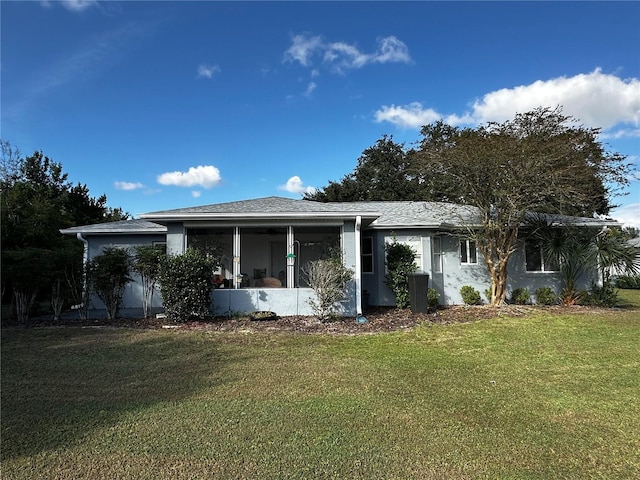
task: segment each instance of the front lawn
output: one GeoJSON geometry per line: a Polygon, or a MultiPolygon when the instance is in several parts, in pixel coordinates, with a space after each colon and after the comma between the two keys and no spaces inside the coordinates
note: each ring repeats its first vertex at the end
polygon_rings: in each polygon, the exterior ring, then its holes
{"type": "Polygon", "coordinates": [[[505,317],[453,325],[423,325],[411,331],[360,335],[337,335],[56,327],[29,329],[5,328],[2,332],[2,464],[2,479],[225,478],[378,478],[383,479],[510,478],[640,478],[640,292],[621,291],[625,309],[587,314],[544,312],[516,318],[505,317]]]}

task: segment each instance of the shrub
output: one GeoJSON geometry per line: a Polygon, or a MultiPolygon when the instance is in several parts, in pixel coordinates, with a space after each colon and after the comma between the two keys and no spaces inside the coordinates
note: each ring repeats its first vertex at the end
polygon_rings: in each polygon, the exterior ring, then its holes
{"type": "Polygon", "coordinates": [[[588,292],[583,301],[585,305],[608,307],[615,307],[618,302],[618,295],[612,282],[607,282],[601,287],[593,283],[589,292],[588,292]]]}
{"type": "Polygon", "coordinates": [[[481,297],[479,292],[471,286],[467,285],[461,287],[460,292],[464,303],[468,305],[477,305],[481,304],[481,297]]]}
{"type": "Polygon", "coordinates": [[[107,315],[109,319],[118,318],[126,284],[133,280],[130,278],[131,268],[131,259],[127,250],[116,247],[109,247],[104,249],[103,253],[97,256],[89,262],[89,266],[91,281],[95,294],[102,300],[107,310],[107,315]]]}
{"type": "Polygon", "coordinates": [[[491,303],[491,288],[488,288],[484,290],[484,295],[488,303],[491,303]]]}
{"type": "Polygon", "coordinates": [[[164,254],[159,248],[153,245],[139,245],[134,248],[133,264],[132,265],[133,270],[140,275],[143,292],[143,314],[146,319],[149,316],[150,308],[152,304],[154,291],[158,281],[160,266],[164,254]]]}
{"type": "Polygon", "coordinates": [[[540,287],[535,291],[536,303],[540,305],[552,305],[557,303],[557,296],[553,290],[549,287],[540,287]]]}
{"type": "Polygon", "coordinates": [[[392,242],[385,245],[386,261],[388,273],[385,276],[385,282],[394,293],[397,308],[408,308],[410,304],[410,297],[408,276],[416,271],[415,259],[416,253],[410,246],[398,242],[394,239],[392,242]]]}
{"type": "Polygon", "coordinates": [[[303,270],[307,276],[307,280],[310,286],[316,295],[316,299],[309,299],[308,302],[317,318],[321,321],[326,321],[334,315],[338,303],[347,297],[345,290],[346,284],[353,276],[353,272],[345,267],[342,262],[341,255],[336,255],[335,257],[308,262],[303,270]]]}
{"type": "Polygon", "coordinates": [[[186,253],[179,255],[170,255],[164,258],[160,265],[159,277],[161,293],[167,317],[177,322],[185,322],[194,317],[203,319],[208,316],[210,311],[210,293],[213,287],[211,280],[213,271],[218,263],[214,259],[193,249],[187,249],[186,253]]]}
{"type": "Polygon", "coordinates": [[[434,310],[434,311],[438,308],[440,295],[438,291],[436,289],[432,288],[428,288],[427,293],[427,306],[428,310],[434,310]]]}
{"type": "Polygon", "coordinates": [[[520,305],[525,305],[529,303],[530,299],[530,294],[527,288],[517,288],[512,291],[511,299],[512,303],[520,305]]]}
{"type": "Polygon", "coordinates": [[[616,287],[622,289],[640,289],[640,275],[626,275],[617,277],[616,282],[616,287]]]}

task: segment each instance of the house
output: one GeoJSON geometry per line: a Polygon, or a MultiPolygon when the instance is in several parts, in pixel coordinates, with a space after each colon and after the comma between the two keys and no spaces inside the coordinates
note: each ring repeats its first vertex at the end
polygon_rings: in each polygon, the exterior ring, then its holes
{"type": "MultiPolygon", "coordinates": [[[[107,246],[160,245],[170,254],[180,254],[191,246],[214,252],[223,265],[211,275],[216,287],[212,293],[213,309],[218,314],[269,310],[281,315],[312,315],[308,301],[314,294],[306,283],[305,263],[322,257],[332,250],[342,252],[345,265],[355,273],[348,287],[348,299],[341,304],[341,315],[354,316],[362,312],[363,305],[395,306],[395,297],[385,283],[385,243],[393,240],[410,245],[416,253],[417,274],[422,276],[421,285],[438,290],[441,304],[461,304],[460,286],[470,285],[483,294],[490,284],[488,273],[474,242],[460,235],[461,228],[477,225],[477,210],[472,207],[441,203],[408,201],[323,203],[278,197],[262,198],[147,213],[134,220],[62,229],[63,234],[74,235],[85,244],[85,259],[91,259],[107,246]]],[[[559,292],[562,278],[553,266],[546,264],[540,250],[521,240],[509,263],[509,290],[526,286],[532,294],[538,287],[550,287],[559,292]]],[[[616,221],[573,217],[553,217],[554,222],[597,228],[617,225],[616,221]]],[[[140,308],[142,295],[139,283],[133,282],[126,288],[123,309],[140,308]]],[[[598,277],[594,270],[580,278],[579,288],[587,288],[598,277]]],[[[161,301],[158,294],[154,307],[161,307],[161,301]]]]}

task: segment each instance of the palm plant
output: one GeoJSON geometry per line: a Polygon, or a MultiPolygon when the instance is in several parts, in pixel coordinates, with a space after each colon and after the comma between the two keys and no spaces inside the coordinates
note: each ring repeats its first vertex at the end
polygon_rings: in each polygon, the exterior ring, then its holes
{"type": "Polygon", "coordinates": [[[618,229],[607,228],[601,229],[589,228],[566,225],[560,226],[551,224],[543,215],[529,220],[530,233],[529,238],[541,244],[543,256],[558,265],[564,285],[560,295],[560,301],[565,305],[572,305],[578,303],[581,299],[581,294],[577,287],[577,279],[587,270],[597,268],[602,286],[609,285],[612,270],[636,275],[640,269],[640,251],[628,243],[628,238],[618,229]]]}

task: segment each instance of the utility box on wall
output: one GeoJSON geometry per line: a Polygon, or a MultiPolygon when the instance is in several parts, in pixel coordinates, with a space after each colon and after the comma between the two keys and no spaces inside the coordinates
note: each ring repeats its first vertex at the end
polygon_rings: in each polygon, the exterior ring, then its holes
{"type": "Polygon", "coordinates": [[[412,274],[408,276],[409,283],[410,305],[413,313],[428,313],[428,306],[427,295],[429,275],[427,274],[412,274]]]}

